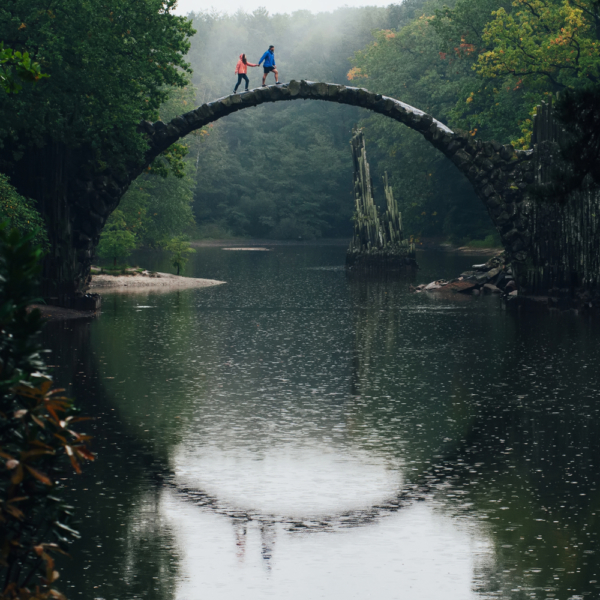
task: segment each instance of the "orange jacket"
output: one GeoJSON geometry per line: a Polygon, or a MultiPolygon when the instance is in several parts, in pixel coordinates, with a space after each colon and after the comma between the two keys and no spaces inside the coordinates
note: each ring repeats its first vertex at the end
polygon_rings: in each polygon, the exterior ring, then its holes
{"type": "Polygon", "coordinates": [[[244,54],[241,54],[237,63],[235,70],[235,74],[246,74],[247,72],[247,67],[255,67],[259,65],[248,62],[245,64],[242,59],[243,55],[244,54]]]}

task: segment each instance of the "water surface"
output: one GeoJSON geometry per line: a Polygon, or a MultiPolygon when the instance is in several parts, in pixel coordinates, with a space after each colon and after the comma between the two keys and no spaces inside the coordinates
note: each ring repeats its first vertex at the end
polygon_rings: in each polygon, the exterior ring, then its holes
{"type": "MultiPolygon", "coordinates": [[[[62,585],[68,596],[109,600],[158,599],[162,600],[287,598],[450,600],[598,598],[598,529],[600,442],[597,434],[599,331],[594,322],[571,316],[517,316],[506,313],[497,297],[440,297],[409,293],[409,280],[347,279],[343,269],[345,246],[275,246],[271,252],[226,252],[218,248],[199,248],[188,274],[228,281],[223,287],[164,293],[106,294],[101,317],[86,322],[49,323],[45,336],[58,381],[66,382],[84,412],[97,417],[91,426],[99,459],[69,492],[78,511],[83,539],[73,548],[74,559],[63,566],[62,585]]],[[[418,282],[452,276],[483,258],[422,252],[418,282]]],[[[140,256],[144,267],[168,270],[165,256],[140,256]]]]}

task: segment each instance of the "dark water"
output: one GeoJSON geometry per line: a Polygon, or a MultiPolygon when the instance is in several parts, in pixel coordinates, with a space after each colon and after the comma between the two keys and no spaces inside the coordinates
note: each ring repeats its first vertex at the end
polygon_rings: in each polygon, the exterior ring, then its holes
{"type": "MultiPolygon", "coordinates": [[[[67,382],[83,411],[96,417],[91,427],[99,457],[69,493],[78,511],[83,539],[73,548],[74,559],[62,568],[62,587],[70,598],[117,600],[274,599],[355,599],[450,600],[600,598],[598,542],[600,502],[599,351],[599,327],[582,317],[518,317],[504,312],[498,298],[438,298],[408,293],[408,281],[348,281],[342,269],[345,247],[288,247],[266,252],[230,252],[215,248],[199,249],[188,273],[227,281],[226,285],[204,290],[105,296],[102,316],[89,322],[50,323],[46,332],[58,381],[67,382]]],[[[422,253],[419,282],[455,274],[481,258],[422,253]]],[[[157,255],[142,258],[144,266],[165,270],[168,264],[157,255]]]]}

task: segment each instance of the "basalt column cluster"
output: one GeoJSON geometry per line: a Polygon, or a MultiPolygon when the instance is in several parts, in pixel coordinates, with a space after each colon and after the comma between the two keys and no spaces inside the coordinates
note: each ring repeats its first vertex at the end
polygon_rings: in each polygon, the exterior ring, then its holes
{"type": "Polygon", "coordinates": [[[404,238],[402,230],[402,218],[400,213],[386,174],[383,181],[387,205],[386,211],[381,214],[374,202],[370,168],[367,160],[364,136],[362,130],[355,130],[351,143],[354,168],[354,194],[355,198],[354,235],[346,256],[346,268],[351,271],[402,271],[416,269],[415,246],[404,238]]]}

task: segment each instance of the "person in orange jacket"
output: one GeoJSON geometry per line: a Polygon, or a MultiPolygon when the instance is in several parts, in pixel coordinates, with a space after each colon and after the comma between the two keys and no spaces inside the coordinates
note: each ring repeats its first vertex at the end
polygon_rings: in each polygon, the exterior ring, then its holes
{"type": "Polygon", "coordinates": [[[249,80],[247,74],[247,67],[256,67],[259,65],[248,62],[245,54],[241,54],[237,63],[234,73],[238,75],[238,80],[233,91],[234,94],[237,93],[237,90],[242,80],[245,80],[245,91],[248,91],[249,80]]]}

